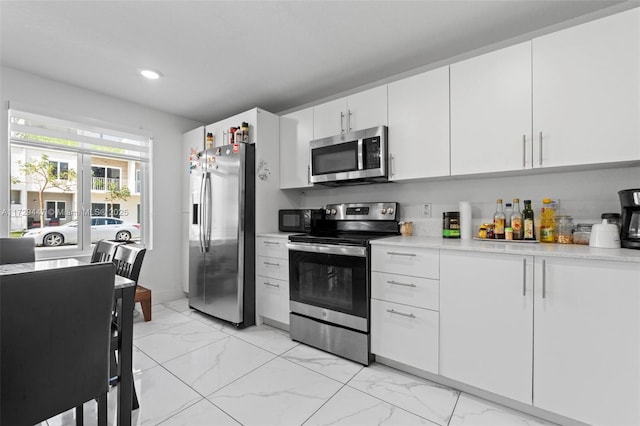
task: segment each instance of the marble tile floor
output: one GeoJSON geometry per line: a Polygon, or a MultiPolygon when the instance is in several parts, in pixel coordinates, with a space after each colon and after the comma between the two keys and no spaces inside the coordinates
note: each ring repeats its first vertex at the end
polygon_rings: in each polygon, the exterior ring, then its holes
{"type": "MultiPolygon", "coordinates": [[[[134,425],[193,426],[216,425],[443,425],[551,425],[542,420],[379,364],[366,367],[292,341],[287,332],[264,325],[241,330],[190,309],[186,298],[153,306],[153,321],[144,323],[141,313],[136,313],[134,329],[134,368],[135,384],[141,407],[132,414],[134,425]]],[[[47,426],[75,426],[74,409],[41,423],[47,426]]],[[[95,402],[85,403],[85,425],[95,425],[95,402]]],[[[114,424],[116,405],[114,387],[109,394],[109,425],[114,424]]]]}

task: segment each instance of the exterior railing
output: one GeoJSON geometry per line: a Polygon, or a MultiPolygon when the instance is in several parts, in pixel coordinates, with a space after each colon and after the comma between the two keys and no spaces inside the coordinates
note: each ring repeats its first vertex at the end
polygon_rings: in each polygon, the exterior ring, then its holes
{"type": "Polygon", "coordinates": [[[92,177],[91,191],[107,191],[112,184],[116,184],[116,189],[120,189],[120,179],[118,178],[92,177]]]}

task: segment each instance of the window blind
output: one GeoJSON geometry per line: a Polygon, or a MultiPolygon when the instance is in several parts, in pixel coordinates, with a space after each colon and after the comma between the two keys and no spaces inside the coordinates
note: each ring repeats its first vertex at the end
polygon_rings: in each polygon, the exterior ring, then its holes
{"type": "Polygon", "coordinates": [[[23,111],[15,109],[9,109],[9,127],[11,143],[35,147],[53,149],[71,152],[145,162],[149,162],[151,139],[147,136],[113,130],[23,111]]]}

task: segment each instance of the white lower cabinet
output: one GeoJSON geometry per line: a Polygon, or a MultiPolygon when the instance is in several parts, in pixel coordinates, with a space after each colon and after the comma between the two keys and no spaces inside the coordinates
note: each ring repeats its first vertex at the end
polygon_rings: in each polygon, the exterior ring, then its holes
{"type": "Polygon", "coordinates": [[[533,405],[590,424],[605,425],[640,425],[640,265],[631,263],[536,257],[535,273],[534,376],[533,405]]]}
{"type": "Polygon", "coordinates": [[[376,245],[372,247],[371,299],[371,350],[373,354],[416,368],[433,373],[438,373],[439,310],[439,287],[438,250],[390,245],[376,245]]]}
{"type": "Polygon", "coordinates": [[[258,316],[276,321],[284,325],[289,325],[289,293],[288,252],[286,248],[287,236],[258,236],[256,240],[256,308],[258,316]]]}
{"type": "Polygon", "coordinates": [[[380,300],[372,299],[371,304],[372,321],[371,326],[371,349],[374,354],[417,368],[434,373],[438,372],[438,340],[439,318],[438,312],[406,305],[398,304],[380,300]]]}
{"type": "Polygon", "coordinates": [[[532,397],[533,327],[533,256],[503,255],[457,251],[440,251],[440,375],[448,377],[531,405],[532,397]]]}

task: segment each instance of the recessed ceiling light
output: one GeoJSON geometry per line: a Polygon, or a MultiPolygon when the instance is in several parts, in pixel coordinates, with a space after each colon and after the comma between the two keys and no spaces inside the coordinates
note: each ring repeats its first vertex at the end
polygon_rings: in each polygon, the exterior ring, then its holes
{"type": "Polygon", "coordinates": [[[146,78],[152,80],[159,79],[162,75],[160,72],[148,69],[142,69],[141,71],[140,69],[140,74],[146,78]]]}

